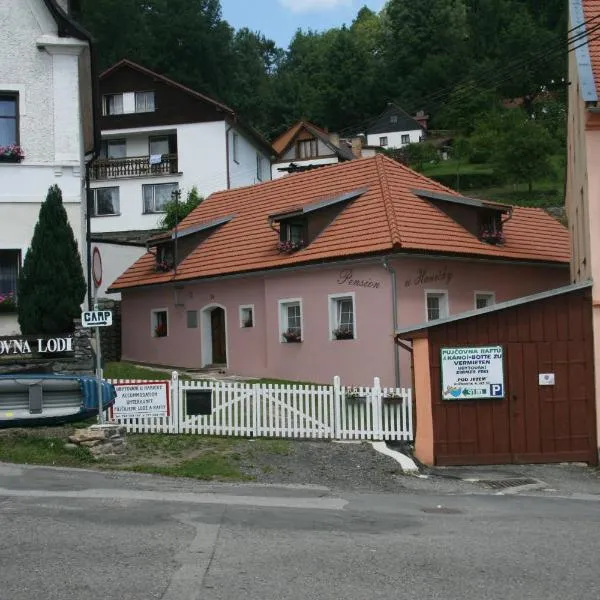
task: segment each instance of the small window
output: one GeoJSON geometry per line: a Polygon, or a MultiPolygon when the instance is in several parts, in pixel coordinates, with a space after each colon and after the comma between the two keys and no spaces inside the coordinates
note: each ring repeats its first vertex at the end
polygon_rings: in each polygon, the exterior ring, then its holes
{"type": "Polygon", "coordinates": [[[495,294],[492,292],[475,292],[475,308],[478,309],[484,308],[495,304],[495,294]]]}
{"type": "Polygon", "coordinates": [[[257,180],[262,182],[263,180],[263,159],[262,155],[257,153],[256,158],[256,176],[257,180]]]}
{"type": "Polygon", "coordinates": [[[172,197],[172,193],[178,189],[178,183],[169,183],[167,184],[147,184],[142,186],[143,190],[144,214],[158,213],[165,212],[167,203],[173,199],[172,197]]]}
{"type": "Polygon", "coordinates": [[[190,310],[186,312],[187,322],[187,328],[190,329],[194,329],[198,328],[198,311],[194,310],[190,310]]]}
{"type": "Polygon", "coordinates": [[[93,190],[94,198],[93,216],[99,216],[120,215],[120,192],[119,187],[106,187],[104,188],[98,188],[93,190]]]}
{"type": "Polygon", "coordinates": [[[401,143],[404,144],[409,144],[410,142],[410,135],[408,134],[405,134],[401,135],[401,143]]]}
{"type": "Polygon", "coordinates": [[[301,222],[294,222],[290,223],[282,223],[281,227],[284,234],[282,241],[292,242],[296,244],[301,244],[304,242],[305,232],[305,224],[301,222]]]}
{"type": "Polygon", "coordinates": [[[126,157],[126,139],[119,139],[117,140],[106,140],[102,142],[101,151],[101,157],[107,159],[120,159],[126,157]]]}
{"type": "Polygon", "coordinates": [[[170,152],[169,136],[154,136],[149,138],[149,156],[164,155],[168,155],[170,152]]]}
{"type": "Polygon", "coordinates": [[[437,320],[448,316],[448,299],[447,292],[426,292],[426,313],[427,321],[437,320]]]}
{"type": "Polygon", "coordinates": [[[295,343],[302,342],[302,307],[301,300],[287,300],[279,301],[280,309],[280,341],[283,343],[295,343]]]}
{"type": "Polygon", "coordinates": [[[138,113],[155,112],[155,97],[153,91],[149,91],[147,92],[135,92],[135,112],[138,113]]]}
{"type": "Polygon", "coordinates": [[[0,147],[5,146],[19,145],[18,109],[18,94],[8,94],[0,93],[0,147]]]}
{"type": "Polygon", "coordinates": [[[356,339],[355,302],[354,294],[346,295],[329,295],[329,307],[330,339],[335,340],[339,340],[356,339]]]}
{"type": "Polygon", "coordinates": [[[316,139],[311,139],[309,140],[303,140],[298,142],[297,147],[297,158],[301,158],[301,159],[317,157],[318,155],[318,144],[316,139]]]}
{"type": "Polygon", "coordinates": [[[232,153],[233,161],[239,164],[239,157],[238,153],[239,151],[238,147],[239,141],[239,136],[237,132],[233,132],[232,139],[232,153]]]}
{"type": "Polygon", "coordinates": [[[393,124],[397,124],[398,122],[398,117],[397,115],[394,115],[390,116],[390,123],[393,124]]]}
{"type": "Polygon", "coordinates": [[[387,136],[383,136],[379,138],[379,145],[382,146],[387,146],[388,144],[388,138],[387,136]]]}
{"type": "Polygon", "coordinates": [[[240,327],[245,328],[251,328],[255,326],[254,319],[254,305],[244,305],[240,307],[240,327]]]}
{"type": "Polygon", "coordinates": [[[103,98],[103,116],[120,115],[124,114],[123,94],[112,94],[110,95],[105,95],[103,98]]]}
{"type": "Polygon", "coordinates": [[[0,306],[4,305],[9,307],[14,306],[14,300],[16,297],[18,280],[21,263],[21,250],[10,250],[0,249],[0,306]]]}
{"type": "Polygon", "coordinates": [[[167,337],[168,333],[168,313],[166,309],[152,310],[152,337],[167,337]]]}

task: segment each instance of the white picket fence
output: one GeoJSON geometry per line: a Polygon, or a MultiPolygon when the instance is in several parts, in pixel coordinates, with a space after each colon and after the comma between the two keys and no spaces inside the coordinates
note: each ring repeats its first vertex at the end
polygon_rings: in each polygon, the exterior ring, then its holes
{"type": "MultiPolygon", "coordinates": [[[[126,426],[130,433],[173,433],[227,436],[367,440],[413,440],[413,429],[412,389],[408,388],[380,388],[379,378],[375,378],[373,387],[344,387],[337,376],[332,386],[281,385],[200,380],[181,380],[174,371],[169,388],[170,403],[168,416],[115,417],[111,419],[126,426]],[[191,414],[192,397],[197,397],[199,391],[205,399],[205,406],[211,414],[191,414]]],[[[110,380],[116,386],[126,384],[156,384],[158,381],[128,380],[110,380]]]]}

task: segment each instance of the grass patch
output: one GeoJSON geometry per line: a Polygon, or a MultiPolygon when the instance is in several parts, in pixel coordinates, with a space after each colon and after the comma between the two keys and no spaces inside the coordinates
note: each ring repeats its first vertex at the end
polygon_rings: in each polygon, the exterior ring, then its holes
{"type": "Polygon", "coordinates": [[[455,175],[458,171],[462,175],[466,175],[476,173],[493,173],[493,168],[488,164],[473,164],[465,162],[460,163],[452,158],[447,160],[432,164],[427,164],[423,166],[423,174],[428,176],[445,175],[455,175]]]}
{"type": "MultiPolygon", "coordinates": [[[[171,380],[171,371],[164,370],[164,371],[139,366],[125,362],[110,362],[105,365],[103,373],[105,379],[130,379],[153,380],[171,380]]],[[[180,379],[189,379],[189,376],[180,374],[180,379]]]]}
{"type": "Polygon", "coordinates": [[[49,465],[79,467],[93,465],[94,459],[87,448],[81,447],[74,449],[64,449],[65,439],[58,437],[43,437],[45,436],[11,432],[6,435],[0,436],[0,461],[24,464],[49,465]]]}

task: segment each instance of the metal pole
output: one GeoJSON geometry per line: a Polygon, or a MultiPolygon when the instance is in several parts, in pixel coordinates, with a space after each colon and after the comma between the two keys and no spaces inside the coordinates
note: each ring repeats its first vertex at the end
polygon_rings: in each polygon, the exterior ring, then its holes
{"type": "MultiPolygon", "coordinates": [[[[98,424],[104,424],[103,406],[102,397],[102,379],[101,356],[101,351],[100,328],[95,326],[96,352],[96,378],[97,384],[98,406],[98,424]]],[[[94,309],[95,311],[99,310],[97,302],[97,297],[98,287],[94,285],[94,309]]]]}

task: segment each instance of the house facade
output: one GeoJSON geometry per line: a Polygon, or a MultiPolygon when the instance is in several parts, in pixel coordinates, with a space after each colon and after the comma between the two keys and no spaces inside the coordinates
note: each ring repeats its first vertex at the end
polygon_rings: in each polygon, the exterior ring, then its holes
{"type": "Polygon", "coordinates": [[[181,368],[220,367],[236,374],[328,383],[337,374],[348,385],[364,385],[378,375],[384,385],[411,385],[410,357],[393,342],[395,329],[556,287],[568,283],[568,230],[542,210],[507,206],[466,198],[381,155],[372,158],[333,165],[248,188],[215,193],[183,221],[177,230],[151,239],[151,250],[112,284],[111,289],[122,294],[122,359],[181,368]]]}
{"type": "MultiPolygon", "coordinates": [[[[0,58],[0,155],[0,259],[0,295],[16,294],[18,274],[31,240],[41,205],[50,187],[56,184],[61,188],[65,208],[85,265],[86,259],[85,228],[86,210],[85,181],[86,163],[92,156],[96,145],[94,121],[94,94],[93,51],[89,35],[70,17],[68,0],[5,0],[0,5],[0,31],[4,43],[0,58]],[[21,150],[11,153],[6,149],[17,145],[21,150]]],[[[18,333],[16,313],[2,311],[0,315],[0,335],[18,333]]]]}
{"type": "Polygon", "coordinates": [[[387,107],[369,128],[365,132],[367,142],[367,146],[391,149],[401,148],[411,143],[417,143],[423,140],[426,134],[427,128],[428,116],[421,111],[414,117],[412,117],[396,104],[388,103],[387,107]]]}
{"type": "Polygon", "coordinates": [[[600,359],[600,241],[596,233],[600,230],[600,205],[597,199],[600,194],[600,44],[595,33],[586,34],[586,30],[600,17],[600,3],[590,0],[569,0],[569,29],[573,35],[582,36],[575,50],[569,53],[568,165],[567,178],[567,213],[571,238],[571,282],[593,281],[592,302],[594,339],[597,430],[600,434],[600,369],[597,364],[600,359]]]}
{"type": "MultiPolygon", "coordinates": [[[[241,122],[233,109],[131,61],[122,60],[100,76],[102,146],[100,156],[91,169],[93,215],[91,226],[94,241],[101,251],[108,282],[112,281],[134,260],[145,252],[145,241],[160,225],[166,203],[174,199],[174,192],[180,192],[182,202],[194,186],[203,198],[216,191],[250,185],[271,179],[271,146],[255,131],[241,122]]],[[[106,288],[105,284],[100,290],[101,296],[106,288]]]]}

